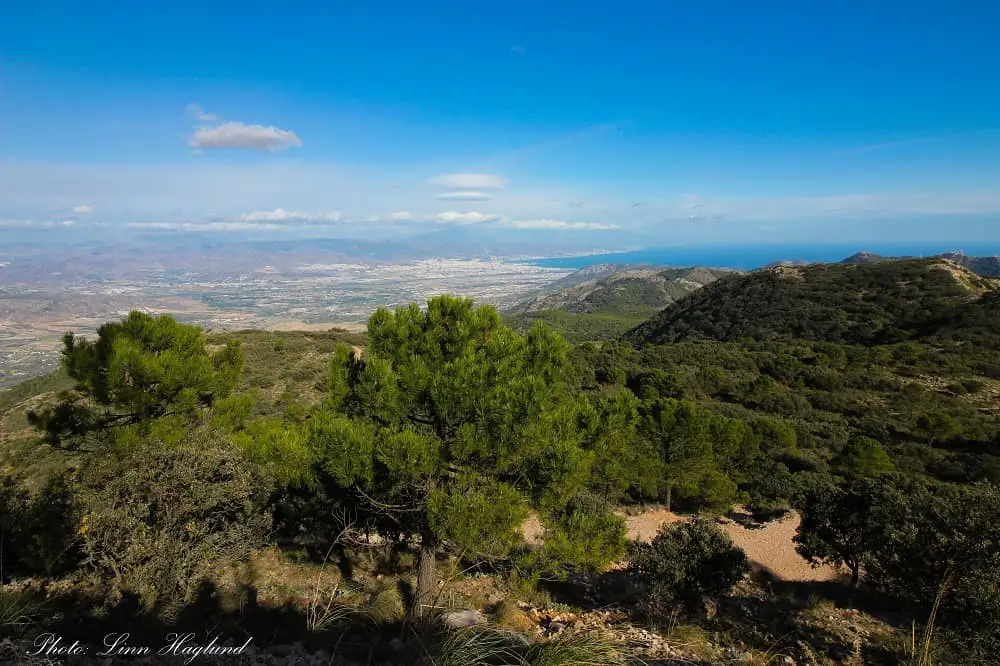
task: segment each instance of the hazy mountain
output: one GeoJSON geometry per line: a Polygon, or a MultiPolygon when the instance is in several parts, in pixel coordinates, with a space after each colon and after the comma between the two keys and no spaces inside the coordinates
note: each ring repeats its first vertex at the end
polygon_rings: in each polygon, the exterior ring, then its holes
{"type": "Polygon", "coordinates": [[[862,251],[842,260],[838,263],[847,264],[858,264],[879,262],[885,260],[886,258],[880,255],[862,251]]]}
{"type": "Polygon", "coordinates": [[[533,295],[510,309],[510,313],[522,313],[557,310],[581,314],[629,314],[661,308],[733,271],[700,267],[676,268],[598,264],[580,270],[550,285],[540,293],[533,295]]]}

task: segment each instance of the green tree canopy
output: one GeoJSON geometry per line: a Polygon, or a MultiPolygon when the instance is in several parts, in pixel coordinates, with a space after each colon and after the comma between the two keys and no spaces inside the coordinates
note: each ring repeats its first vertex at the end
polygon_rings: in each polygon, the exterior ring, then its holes
{"type": "Polygon", "coordinates": [[[109,426],[143,423],[169,415],[188,415],[228,395],[237,386],[243,366],[243,357],[238,343],[233,341],[214,353],[207,351],[203,332],[198,326],[181,324],[166,314],[156,317],[135,310],[120,322],[109,322],[99,327],[97,340],[93,341],[67,333],[63,339],[62,365],[76,382],[79,400],[66,399],[54,409],[32,418],[35,423],[48,431],[50,439],[57,441],[68,435],[80,435],[109,426]]]}
{"type": "Polygon", "coordinates": [[[864,475],[875,476],[888,473],[894,471],[894,465],[881,444],[872,438],[859,436],[851,439],[845,447],[837,461],[840,466],[851,472],[864,475]]]}
{"type": "Polygon", "coordinates": [[[851,585],[857,585],[861,571],[871,560],[873,554],[885,538],[891,519],[887,512],[892,504],[890,497],[892,488],[870,479],[853,477],[839,486],[828,484],[817,485],[805,493],[801,507],[802,521],[794,539],[799,553],[813,564],[825,563],[847,566],[851,572],[851,585]]]}
{"type": "Polygon", "coordinates": [[[730,507],[736,495],[736,485],[720,470],[713,445],[713,423],[718,418],[712,412],[689,401],[666,398],[660,398],[643,403],[641,431],[645,440],[658,452],[665,478],[661,486],[667,497],[668,507],[674,495],[699,507],[711,510],[723,510],[730,507]]]}
{"type": "MultiPolygon", "coordinates": [[[[519,528],[531,505],[541,508],[543,519],[555,515],[568,499],[587,486],[595,456],[588,445],[587,431],[581,424],[588,405],[569,391],[568,345],[548,328],[536,326],[523,339],[503,324],[493,307],[474,308],[471,300],[442,296],[430,300],[424,312],[415,304],[392,311],[380,309],[369,319],[369,346],[361,359],[344,346],[336,350],[331,365],[328,398],[321,412],[311,419],[311,442],[320,471],[361,498],[366,508],[390,522],[400,534],[417,538],[421,546],[415,608],[428,602],[436,584],[435,554],[443,542],[471,554],[495,556],[520,541],[519,528]]],[[[549,520],[548,529],[559,529],[558,521],[549,520]]]]}

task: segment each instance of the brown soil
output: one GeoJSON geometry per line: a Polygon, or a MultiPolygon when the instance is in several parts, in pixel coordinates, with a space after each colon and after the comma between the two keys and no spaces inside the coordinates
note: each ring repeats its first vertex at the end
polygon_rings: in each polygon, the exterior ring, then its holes
{"type": "MultiPolygon", "coordinates": [[[[800,516],[792,511],[783,518],[758,525],[748,521],[749,527],[725,518],[720,526],[745,553],[755,569],[765,570],[782,581],[827,581],[839,579],[843,575],[836,568],[828,566],[813,567],[796,552],[793,539],[800,523],[800,516]]],[[[689,520],[690,516],[679,515],[663,509],[652,509],[632,517],[619,512],[626,519],[628,540],[650,542],[662,525],[689,520]]],[[[536,515],[532,515],[523,523],[522,530],[528,543],[539,543],[543,532],[542,526],[536,515]]],[[[748,517],[745,513],[738,510],[733,514],[739,517],[748,517]]]]}
{"type": "MultiPolygon", "coordinates": [[[[838,579],[841,575],[834,567],[824,566],[814,568],[796,552],[793,540],[801,520],[797,513],[791,512],[781,519],[749,527],[725,518],[720,526],[745,553],[755,568],[767,570],[781,581],[825,581],[838,579]]],[[[627,518],[628,538],[648,542],[653,538],[661,525],[686,520],[690,518],[660,509],[627,518]]],[[[745,518],[746,513],[736,512],[745,518]]]]}

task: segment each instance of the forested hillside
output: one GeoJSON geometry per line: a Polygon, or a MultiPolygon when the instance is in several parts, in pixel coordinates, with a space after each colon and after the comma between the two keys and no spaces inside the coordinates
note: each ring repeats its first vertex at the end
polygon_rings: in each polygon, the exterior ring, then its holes
{"type": "Polygon", "coordinates": [[[941,664],[987,663],[1000,645],[1000,417],[1000,344],[994,283],[943,260],[784,268],[722,278],[677,302],[617,343],[571,345],[545,324],[518,334],[491,308],[448,296],[372,316],[367,333],[214,333],[136,312],[87,336],[66,335],[62,371],[0,395],[0,537],[3,547],[0,623],[23,635],[60,617],[67,632],[98,631],[109,616],[142,635],[203,625],[204,604],[226,630],[340,651],[347,663],[634,664],[641,658],[690,663],[941,664]],[[826,583],[787,578],[748,557],[719,526],[735,520],[762,531],[774,520],[800,520],[790,550],[833,574],[826,583]],[[627,517],[653,506],[676,522],[659,524],[654,538],[627,540],[627,517]]]}
{"type": "Polygon", "coordinates": [[[1000,282],[979,276],[944,258],[853,264],[820,264],[801,267],[776,267],[758,270],[748,275],[726,277],[675,304],[623,336],[625,340],[637,345],[658,344],[698,338],[721,340],[807,340],[872,345],[941,336],[957,340],[971,340],[987,329],[993,335],[998,329],[998,316],[992,315],[993,292],[1000,288],[1000,282]]]}

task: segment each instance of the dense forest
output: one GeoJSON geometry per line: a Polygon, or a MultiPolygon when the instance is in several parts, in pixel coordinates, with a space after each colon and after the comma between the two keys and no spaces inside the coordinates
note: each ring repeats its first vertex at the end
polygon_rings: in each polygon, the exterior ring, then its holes
{"type": "Polygon", "coordinates": [[[627,627],[647,626],[688,663],[991,664],[1000,645],[1000,305],[996,282],[939,259],[769,269],[721,278],[672,305],[616,342],[573,345],[541,322],[518,334],[491,308],[448,296],[373,315],[364,337],[343,333],[215,333],[137,312],[102,327],[93,339],[66,334],[61,372],[0,394],[0,574],[0,626],[17,637],[55,623],[81,636],[127,617],[136,634],[198,624],[208,603],[217,626],[279,642],[304,641],[350,663],[501,664],[622,664],[650,658],[613,631],[564,631],[566,622],[549,617],[537,632],[525,605],[559,607],[566,617],[613,611],[627,627]],[[802,558],[842,570],[843,581],[794,587],[757,568],[719,527],[738,505],[761,524],[793,512],[802,517],[794,543],[802,558]],[[308,572],[309,583],[280,603],[260,602],[260,551],[276,552],[286,571],[308,572]],[[695,519],[663,526],[649,542],[627,540],[624,515],[651,505],[695,519]],[[845,637],[809,618],[834,618],[833,608],[854,610],[886,627],[845,637]],[[525,521],[538,522],[537,538],[526,537],[525,521]],[[485,599],[469,589],[491,584],[485,599]]]}

